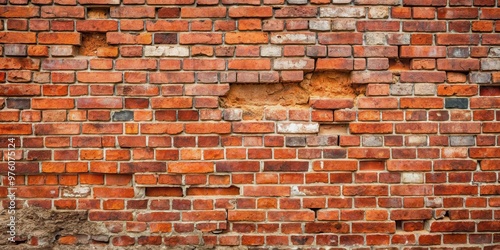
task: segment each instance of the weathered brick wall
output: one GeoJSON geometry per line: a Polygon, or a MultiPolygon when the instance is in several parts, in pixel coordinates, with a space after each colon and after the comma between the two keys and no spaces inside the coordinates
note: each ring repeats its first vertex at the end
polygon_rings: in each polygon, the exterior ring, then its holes
{"type": "Polygon", "coordinates": [[[191,246],[199,249],[220,246],[266,249],[272,247],[309,248],[313,246],[370,249],[364,245],[397,249],[500,249],[500,136],[500,57],[500,9],[496,0],[126,0],[0,0],[0,124],[1,172],[4,176],[0,192],[3,201],[2,226],[8,223],[7,175],[9,155],[16,159],[17,246],[8,244],[6,229],[0,242],[4,249],[52,248],[65,249],[117,249],[154,249],[191,246]],[[8,150],[9,139],[15,139],[16,150],[8,150]]]}

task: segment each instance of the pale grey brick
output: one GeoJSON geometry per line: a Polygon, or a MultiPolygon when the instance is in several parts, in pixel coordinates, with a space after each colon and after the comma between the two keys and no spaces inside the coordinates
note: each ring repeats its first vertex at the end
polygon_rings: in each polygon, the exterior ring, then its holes
{"type": "Polygon", "coordinates": [[[500,59],[492,58],[484,58],[482,59],[481,60],[481,69],[484,70],[491,71],[496,70],[500,70],[500,59]]]}
{"type": "Polygon", "coordinates": [[[415,84],[414,87],[414,91],[415,95],[425,96],[434,95],[436,94],[436,86],[435,84],[431,84],[423,83],[421,84],[415,84]]]}
{"type": "Polygon", "coordinates": [[[473,136],[450,136],[450,145],[453,146],[474,146],[475,144],[475,137],[473,136]]]}
{"type": "Polygon", "coordinates": [[[384,19],[389,17],[389,8],[384,6],[377,6],[375,7],[371,7],[369,8],[368,17],[371,19],[384,19]]]}
{"type": "Polygon", "coordinates": [[[398,96],[402,96],[411,95],[413,91],[413,84],[409,84],[403,83],[405,84],[394,84],[390,86],[390,89],[391,95],[398,96]]]}

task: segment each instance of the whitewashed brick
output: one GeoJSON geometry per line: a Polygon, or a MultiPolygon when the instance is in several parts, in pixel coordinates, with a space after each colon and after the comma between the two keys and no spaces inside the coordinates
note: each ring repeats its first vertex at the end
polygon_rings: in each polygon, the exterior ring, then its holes
{"type": "Polygon", "coordinates": [[[283,123],[278,123],[278,133],[284,133],[299,134],[318,133],[319,131],[319,125],[318,123],[298,122],[281,122],[283,123]]]}
{"type": "Polygon", "coordinates": [[[386,43],[386,34],[384,33],[365,33],[365,43],[368,45],[385,45],[386,43]]]}
{"type": "Polygon", "coordinates": [[[481,58],[481,69],[484,70],[500,70],[500,59],[487,58],[483,58],[482,60],[481,58]]]}
{"type": "Polygon", "coordinates": [[[188,47],[176,46],[145,46],[145,50],[144,53],[146,57],[159,57],[163,56],[170,57],[185,57],[189,56],[189,49],[188,47]]]}
{"type": "Polygon", "coordinates": [[[406,146],[426,146],[427,144],[427,136],[423,135],[410,135],[412,136],[407,136],[407,141],[406,146]]]}
{"type": "Polygon", "coordinates": [[[273,33],[271,36],[271,43],[276,44],[294,44],[292,43],[301,44],[315,44],[316,42],[316,37],[314,33],[273,33]]]}
{"type": "Polygon", "coordinates": [[[355,30],[356,26],[356,20],[346,19],[334,19],[332,25],[332,30],[337,31],[346,31],[355,30]]]}

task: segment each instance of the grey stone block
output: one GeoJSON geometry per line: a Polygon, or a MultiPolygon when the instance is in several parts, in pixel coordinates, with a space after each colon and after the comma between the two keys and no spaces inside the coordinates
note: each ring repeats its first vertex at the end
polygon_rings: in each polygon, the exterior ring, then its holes
{"type": "Polygon", "coordinates": [[[473,136],[450,136],[450,145],[453,146],[474,146],[475,144],[475,137],[473,136]]]}

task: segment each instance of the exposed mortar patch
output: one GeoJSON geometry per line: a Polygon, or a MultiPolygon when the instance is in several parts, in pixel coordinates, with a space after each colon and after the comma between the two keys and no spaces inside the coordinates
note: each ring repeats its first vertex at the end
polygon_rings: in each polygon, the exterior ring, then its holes
{"type": "Polygon", "coordinates": [[[258,120],[262,119],[265,107],[278,106],[300,108],[308,108],[309,97],[336,98],[355,98],[365,92],[365,85],[352,84],[349,72],[319,72],[305,75],[305,79],[299,83],[256,84],[231,84],[231,87],[227,95],[220,98],[221,107],[226,108],[239,108],[243,109],[243,119],[248,120],[253,119],[258,120]]]}
{"type": "Polygon", "coordinates": [[[98,47],[107,47],[108,45],[106,41],[106,34],[104,33],[82,33],[82,40],[79,52],[80,55],[89,56],[96,56],[97,52],[98,47]]]}

